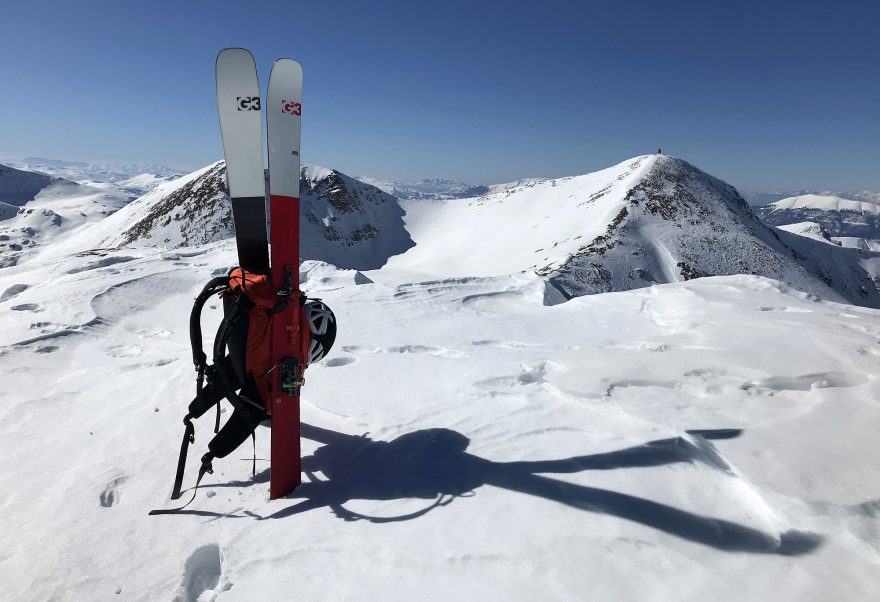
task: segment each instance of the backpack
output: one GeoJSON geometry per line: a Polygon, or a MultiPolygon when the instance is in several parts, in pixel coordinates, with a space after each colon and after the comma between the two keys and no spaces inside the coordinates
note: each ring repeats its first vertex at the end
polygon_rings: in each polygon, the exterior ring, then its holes
{"type": "Polygon", "coordinates": [[[306,366],[323,358],[334,344],[336,333],[336,320],[332,311],[319,299],[308,299],[301,292],[297,299],[291,296],[290,274],[277,292],[272,287],[269,275],[252,272],[237,266],[226,276],[211,279],[196,298],[190,316],[189,331],[194,364],[196,371],[196,395],[183,419],[185,427],[171,499],[180,498],[188,446],[195,441],[193,421],[216,405],[215,435],[208,445],[208,452],[201,457],[201,464],[192,499],[181,508],[170,510],[152,510],[150,515],[179,512],[195,499],[199,484],[206,473],[213,474],[212,460],[228,456],[250,436],[255,443],[255,430],[260,423],[271,419],[270,391],[272,378],[280,378],[280,387],[294,394],[304,382],[303,374],[306,366]],[[293,312],[294,327],[304,333],[299,357],[306,359],[290,365],[272,366],[272,316],[287,307],[289,303],[297,303],[299,311],[293,312]],[[224,315],[214,339],[211,365],[203,349],[201,314],[205,303],[216,294],[223,301],[224,315]],[[225,398],[233,407],[233,413],[220,429],[220,401],[225,398]],[[277,368],[281,374],[273,374],[277,368]]]}

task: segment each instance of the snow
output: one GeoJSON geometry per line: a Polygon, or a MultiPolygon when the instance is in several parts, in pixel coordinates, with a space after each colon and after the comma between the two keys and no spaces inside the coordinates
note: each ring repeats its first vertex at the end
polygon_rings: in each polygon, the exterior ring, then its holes
{"type": "MultiPolygon", "coordinates": [[[[7,599],[122,599],[241,600],[286,598],[293,589],[304,599],[442,599],[457,598],[669,600],[874,600],[880,584],[880,501],[876,442],[880,311],[824,301],[755,275],[715,277],[545,305],[546,283],[530,274],[413,279],[389,266],[361,274],[314,261],[304,264],[301,280],[308,294],[323,298],[338,314],[340,335],[328,359],[309,369],[302,402],[305,484],[288,499],[267,501],[268,429],[257,429],[257,478],[251,478],[249,446],[219,461],[185,515],[148,517],[148,510],[175,505],[168,500],[181,434],[180,422],[194,387],[186,327],[191,300],[206,280],[236,262],[231,240],[172,252],[140,249],[39,260],[0,271],[0,369],[5,376],[0,402],[0,436],[6,445],[0,480],[4,497],[0,537],[7,599]]],[[[199,419],[185,485],[193,485],[196,462],[211,436],[212,418],[199,419]]],[[[220,311],[207,307],[203,330],[213,333],[220,311]]]]}
{"type": "MultiPolygon", "coordinates": [[[[234,242],[225,236],[221,162],[158,188],[107,217],[99,212],[122,200],[97,187],[49,189],[9,219],[42,233],[23,261],[0,269],[0,441],[5,442],[0,474],[0,576],[5,599],[243,600],[287,598],[373,600],[505,599],[874,601],[880,588],[880,466],[876,461],[876,434],[880,428],[880,310],[838,303],[758,275],[733,275],[681,280],[677,256],[705,251],[676,237],[693,214],[674,221],[632,213],[620,225],[620,259],[643,242],[667,284],[568,299],[533,268],[563,262],[616,221],[632,187],[660,165],[690,172],[685,190],[705,206],[730,212],[701,214],[727,228],[706,254],[733,254],[749,228],[819,274],[880,273],[880,255],[809,239],[810,225],[764,232],[724,185],[674,159],[646,155],[585,177],[513,182],[468,199],[400,202],[328,168],[304,166],[303,206],[314,222],[305,227],[301,287],[330,305],[338,317],[339,335],[330,356],[308,370],[302,399],[304,484],[288,498],[268,502],[269,429],[257,429],[257,476],[252,476],[249,444],[218,461],[184,514],[149,517],[148,510],[181,505],[169,499],[187,405],[195,389],[187,325],[192,301],[205,282],[236,264],[234,242]],[[363,224],[374,224],[377,238],[354,240],[363,224]],[[134,239],[128,234],[149,218],[155,222],[134,239]],[[321,237],[330,223],[339,238],[321,237]]],[[[212,412],[197,421],[184,487],[191,487],[214,426],[212,412]]],[[[221,318],[219,303],[208,302],[202,318],[207,346],[221,318]]]]}
{"type": "Polygon", "coordinates": [[[769,210],[774,211],[788,209],[820,209],[828,211],[850,211],[862,213],[880,214],[880,204],[866,201],[857,201],[829,195],[806,194],[780,200],[768,205],[769,210]]]}
{"type": "Polygon", "coordinates": [[[581,176],[551,180],[528,180],[490,187],[486,195],[470,199],[400,201],[406,213],[406,227],[416,244],[412,249],[389,260],[388,267],[419,273],[449,276],[485,276],[512,273],[562,262],[586,243],[602,233],[622,207],[627,191],[654,162],[653,156],[638,157],[601,171],[581,176]]]}
{"type": "Polygon", "coordinates": [[[806,237],[829,244],[839,244],[834,242],[825,228],[821,224],[814,222],[806,221],[778,226],[779,229],[806,237]]]}

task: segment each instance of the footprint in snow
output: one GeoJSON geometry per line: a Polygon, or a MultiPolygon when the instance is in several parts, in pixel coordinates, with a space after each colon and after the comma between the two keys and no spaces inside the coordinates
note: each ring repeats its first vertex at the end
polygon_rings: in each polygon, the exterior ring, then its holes
{"type": "Polygon", "coordinates": [[[100,495],[100,505],[103,507],[111,507],[115,505],[119,502],[120,496],[119,488],[128,480],[128,477],[122,476],[114,479],[107,484],[104,490],[100,495]]]}
{"type": "Polygon", "coordinates": [[[222,574],[222,559],[218,544],[208,544],[196,549],[186,561],[181,586],[178,594],[175,598],[175,602],[195,602],[206,599],[215,599],[211,597],[202,597],[206,594],[215,594],[228,590],[232,585],[228,583],[220,587],[220,578],[222,574]]]}
{"type": "Polygon", "coordinates": [[[356,362],[357,360],[356,358],[348,357],[343,357],[339,358],[335,358],[329,359],[319,364],[325,367],[338,367],[342,366],[349,365],[356,362]]]}

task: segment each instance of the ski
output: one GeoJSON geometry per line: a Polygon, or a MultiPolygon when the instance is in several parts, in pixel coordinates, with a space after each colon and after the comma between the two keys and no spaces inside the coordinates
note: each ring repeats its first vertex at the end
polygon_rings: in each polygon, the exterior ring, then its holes
{"type": "Polygon", "coordinates": [[[270,500],[288,495],[301,482],[300,441],[300,389],[307,358],[307,330],[299,291],[300,179],[300,152],[302,67],[292,59],[279,59],[272,66],[266,99],[267,133],[269,152],[269,202],[272,282],[279,296],[288,300],[286,307],[272,316],[272,365],[276,367],[272,376],[270,402],[272,416],[270,474],[270,500]]]}
{"type": "Polygon", "coordinates": [[[239,261],[240,266],[254,272],[267,273],[269,268],[268,244],[266,228],[265,183],[263,168],[262,123],[262,110],[258,78],[254,59],[250,52],[241,48],[226,48],[219,53],[216,60],[216,81],[218,110],[226,165],[227,185],[231,200],[239,261]]]}

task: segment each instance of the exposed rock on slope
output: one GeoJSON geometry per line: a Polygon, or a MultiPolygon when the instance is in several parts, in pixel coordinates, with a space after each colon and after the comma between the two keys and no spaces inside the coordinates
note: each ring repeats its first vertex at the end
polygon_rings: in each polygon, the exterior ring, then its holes
{"type": "MultiPolygon", "coordinates": [[[[326,261],[345,268],[370,269],[381,267],[391,255],[403,252],[413,244],[403,225],[403,211],[394,197],[336,171],[315,166],[303,166],[301,178],[301,252],[303,258],[326,261]]],[[[152,246],[170,248],[198,245],[234,237],[234,229],[225,179],[225,163],[221,161],[172,182],[161,185],[86,233],[80,246],[92,247],[152,246]]]]}
{"type": "Polygon", "coordinates": [[[659,155],[639,183],[628,191],[624,205],[604,233],[585,245],[559,266],[548,266],[540,271],[568,295],[633,289],[654,284],[716,275],[755,274],[775,279],[825,298],[878,307],[880,298],[875,280],[880,273],[880,257],[857,250],[835,248],[822,242],[775,230],[762,224],[745,201],[733,187],[679,159],[659,155]]]}

